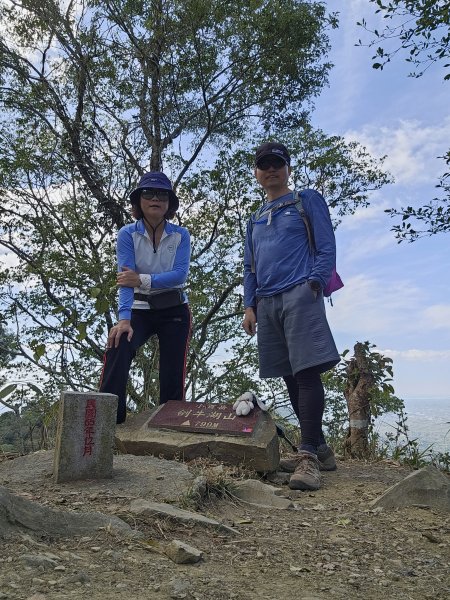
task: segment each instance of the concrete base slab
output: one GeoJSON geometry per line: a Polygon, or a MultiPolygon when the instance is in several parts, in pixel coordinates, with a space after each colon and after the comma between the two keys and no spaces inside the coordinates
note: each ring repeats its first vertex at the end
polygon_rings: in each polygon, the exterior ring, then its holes
{"type": "Polygon", "coordinates": [[[152,455],[169,459],[178,458],[184,460],[191,460],[202,457],[217,460],[230,465],[244,465],[259,472],[271,472],[277,469],[280,459],[278,437],[274,421],[268,414],[261,412],[251,436],[243,437],[228,435],[222,433],[214,434],[182,432],[160,428],[148,427],[148,421],[154,411],[148,410],[129,418],[125,424],[117,426],[115,442],[118,452],[137,455],[152,455]]]}

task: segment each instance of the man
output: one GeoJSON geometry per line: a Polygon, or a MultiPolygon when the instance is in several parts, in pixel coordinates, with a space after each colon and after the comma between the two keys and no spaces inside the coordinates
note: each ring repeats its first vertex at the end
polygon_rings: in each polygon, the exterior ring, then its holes
{"type": "Polygon", "coordinates": [[[247,225],[244,259],[244,291],[245,313],[243,327],[249,335],[254,335],[258,324],[258,344],[260,377],[283,377],[295,412],[300,422],[301,439],[298,454],[281,465],[286,469],[294,471],[289,484],[291,489],[317,490],[321,486],[319,469],[334,470],[336,466],[333,451],[326,445],[322,430],[322,420],[324,408],[324,392],[320,374],[336,365],[340,359],[326,317],[322,290],[326,286],[335,263],[335,239],[327,204],[321,195],[313,190],[305,190],[301,195],[303,208],[308,216],[315,241],[316,253],[311,255],[306,227],[296,206],[296,194],[287,186],[291,171],[289,151],[281,143],[269,142],[258,147],[255,157],[255,177],[266,193],[267,201],[252,217],[247,225]]]}

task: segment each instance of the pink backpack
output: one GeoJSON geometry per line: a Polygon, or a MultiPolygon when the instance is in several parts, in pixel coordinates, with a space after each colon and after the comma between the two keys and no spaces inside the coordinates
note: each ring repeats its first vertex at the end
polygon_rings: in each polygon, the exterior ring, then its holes
{"type": "MultiPolygon", "coordinates": [[[[296,199],[295,206],[299,212],[307,230],[310,252],[314,255],[316,251],[315,241],[309,219],[303,206],[300,192],[296,192],[296,199]]],[[[323,290],[324,297],[330,297],[332,293],[344,287],[344,284],[341,279],[334,266],[330,279],[323,290]]]]}

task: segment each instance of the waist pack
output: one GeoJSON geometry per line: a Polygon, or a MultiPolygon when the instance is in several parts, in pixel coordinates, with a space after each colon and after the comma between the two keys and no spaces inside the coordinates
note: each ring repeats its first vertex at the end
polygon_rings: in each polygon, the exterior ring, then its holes
{"type": "Polygon", "coordinates": [[[135,294],[134,297],[137,300],[142,300],[147,301],[151,309],[158,310],[169,308],[180,305],[184,303],[184,294],[182,289],[176,288],[171,289],[167,289],[155,290],[147,295],[135,294]]]}

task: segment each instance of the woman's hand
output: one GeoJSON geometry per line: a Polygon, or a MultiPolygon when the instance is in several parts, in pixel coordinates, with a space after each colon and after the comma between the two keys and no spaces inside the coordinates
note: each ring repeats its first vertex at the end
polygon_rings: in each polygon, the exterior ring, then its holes
{"type": "Polygon", "coordinates": [[[117,274],[117,285],[121,287],[132,287],[130,288],[140,287],[142,283],[140,278],[138,274],[130,268],[126,267],[122,267],[122,271],[117,274]]]}
{"type": "Polygon", "coordinates": [[[121,337],[124,333],[127,333],[127,341],[130,342],[133,335],[133,330],[131,326],[130,320],[123,319],[119,321],[116,325],[112,327],[109,333],[107,343],[107,348],[109,349],[114,347],[117,348],[121,337]]]}

